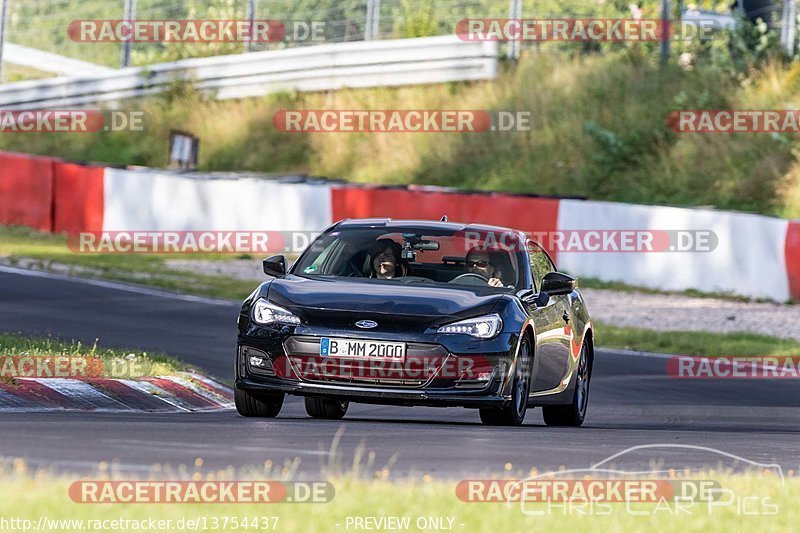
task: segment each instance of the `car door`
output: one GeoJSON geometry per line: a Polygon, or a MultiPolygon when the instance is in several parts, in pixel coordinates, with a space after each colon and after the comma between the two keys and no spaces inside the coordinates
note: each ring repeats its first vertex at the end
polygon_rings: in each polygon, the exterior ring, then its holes
{"type": "MultiPolygon", "coordinates": [[[[536,365],[537,371],[533,379],[532,392],[541,392],[557,388],[569,369],[569,358],[572,335],[571,328],[570,295],[550,296],[544,304],[542,298],[537,298],[538,305],[531,300],[527,303],[529,315],[533,318],[537,333],[537,350],[535,356],[538,360],[536,365]]],[[[547,273],[556,271],[555,265],[545,251],[536,242],[531,242],[528,247],[531,274],[535,291],[540,292],[542,280],[547,273]]]]}

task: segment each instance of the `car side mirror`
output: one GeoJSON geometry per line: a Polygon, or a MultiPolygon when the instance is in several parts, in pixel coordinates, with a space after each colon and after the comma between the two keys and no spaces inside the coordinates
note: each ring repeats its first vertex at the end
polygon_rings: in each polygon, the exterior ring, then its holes
{"type": "Polygon", "coordinates": [[[263,270],[266,275],[276,277],[283,277],[286,273],[286,258],[282,255],[275,256],[272,256],[263,260],[263,270]]]}
{"type": "Polygon", "coordinates": [[[524,289],[517,292],[517,297],[521,300],[524,305],[529,306],[542,307],[546,306],[549,300],[549,296],[545,293],[542,292],[537,294],[531,289],[524,289]]]}
{"type": "Polygon", "coordinates": [[[541,286],[541,293],[545,293],[551,296],[558,295],[563,295],[572,293],[575,288],[576,280],[575,278],[559,272],[551,272],[544,276],[541,286]]]}
{"type": "Polygon", "coordinates": [[[535,292],[531,289],[519,289],[516,294],[519,299],[523,301],[530,300],[534,297],[535,297],[535,292]]]}

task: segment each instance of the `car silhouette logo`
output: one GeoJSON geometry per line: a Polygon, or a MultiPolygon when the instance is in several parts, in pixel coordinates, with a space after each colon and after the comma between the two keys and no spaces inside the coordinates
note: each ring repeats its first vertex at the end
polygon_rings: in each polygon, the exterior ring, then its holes
{"type": "Polygon", "coordinates": [[[377,322],[376,322],[369,320],[362,320],[355,323],[356,326],[363,329],[369,329],[374,328],[378,326],[377,322]]]}

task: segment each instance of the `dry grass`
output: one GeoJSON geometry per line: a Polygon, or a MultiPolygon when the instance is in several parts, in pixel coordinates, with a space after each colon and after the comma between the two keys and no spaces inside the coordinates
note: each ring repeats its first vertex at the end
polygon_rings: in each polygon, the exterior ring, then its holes
{"type": "Polygon", "coordinates": [[[800,216],[800,182],[797,157],[800,144],[795,136],[758,134],[676,134],[667,128],[667,116],[676,109],[788,109],[800,107],[800,67],[773,63],[738,77],[709,62],[687,71],[676,66],[660,67],[649,50],[632,48],[595,55],[571,55],[555,49],[545,53],[528,52],[517,66],[504,65],[497,80],[482,82],[339,91],[334,93],[284,93],[262,98],[222,102],[209,100],[183,87],[140,104],[152,117],[148,132],[65,136],[21,135],[0,137],[1,148],[120,163],[164,166],[169,129],[188,129],[201,137],[201,168],[212,170],[249,170],[273,172],[303,172],[361,182],[396,184],[414,183],[544,194],[576,195],[625,202],[685,205],[704,205],[787,216],[800,216]],[[530,111],[533,125],[532,132],[440,133],[401,134],[339,133],[285,134],[272,126],[272,117],[280,109],[474,109],[530,111]]]}
{"type": "MultiPolygon", "coordinates": [[[[177,520],[200,519],[212,530],[234,530],[233,521],[267,516],[276,530],[314,532],[352,530],[355,517],[394,517],[409,519],[411,531],[419,531],[416,520],[432,518],[451,520],[453,531],[546,531],[556,529],[588,531],[790,531],[796,526],[800,513],[795,502],[800,493],[798,478],[790,477],[783,484],[777,476],[762,472],[740,475],[705,472],[671,479],[715,480],[726,492],[729,505],[695,502],[677,511],[677,504],[669,499],[659,504],[634,504],[616,503],[603,506],[543,504],[467,503],[455,496],[456,481],[438,481],[429,477],[391,481],[378,476],[371,480],[349,476],[329,478],[335,489],[335,497],[330,503],[226,504],[78,504],[69,499],[67,489],[76,478],[43,472],[30,472],[24,460],[17,459],[0,466],[0,496],[2,500],[2,518],[28,520],[34,527],[41,519],[51,530],[80,531],[89,527],[89,521],[116,520],[172,520],[163,531],[178,531],[177,520]]],[[[232,480],[230,471],[206,473],[196,466],[203,463],[198,459],[194,466],[184,467],[180,476],[170,475],[169,480],[232,480]]],[[[112,474],[113,465],[102,463],[97,474],[87,479],[99,480],[131,478],[112,474]]],[[[282,476],[261,476],[246,479],[286,479],[282,476]]],[[[164,470],[158,469],[157,479],[164,479],[164,470]]]]}

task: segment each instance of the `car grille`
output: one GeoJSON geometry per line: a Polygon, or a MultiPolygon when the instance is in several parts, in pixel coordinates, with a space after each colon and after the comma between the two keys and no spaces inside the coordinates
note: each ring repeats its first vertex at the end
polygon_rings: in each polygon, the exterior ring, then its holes
{"type": "Polygon", "coordinates": [[[320,337],[296,336],[288,339],[284,344],[284,349],[296,376],[303,381],[314,383],[339,384],[355,384],[362,386],[408,388],[422,388],[435,381],[442,367],[451,356],[444,347],[439,345],[416,343],[407,343],[406,362],[402,364],[388,364],[382,368],[376,368],[367,364],[374,362],[357,359],[340,359],[320,356],[320,337]]]}

